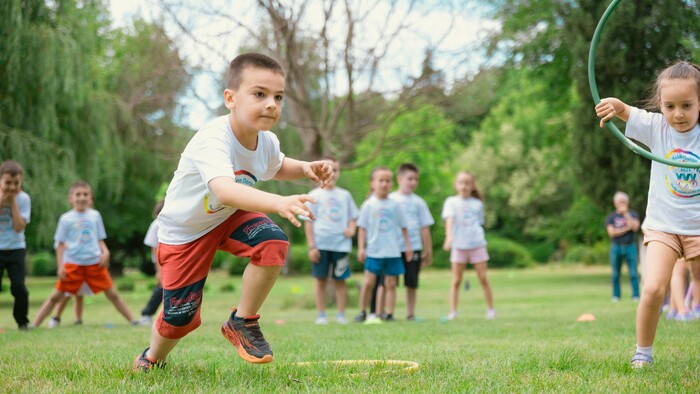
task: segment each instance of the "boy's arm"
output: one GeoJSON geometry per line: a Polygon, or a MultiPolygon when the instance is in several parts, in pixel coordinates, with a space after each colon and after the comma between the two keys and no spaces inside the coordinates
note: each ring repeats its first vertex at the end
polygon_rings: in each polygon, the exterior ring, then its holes
{"type": "Polygon", "coordinates": [[[59,242],[56,248],[57,275],[59,279],[65,279],[66,275],[65,268],[63,260],[63,255],[66,248],[66,247],[65,243],[61,242],[59,242]]]}
{"type": "Polygon", "coordinates": [[[315,244],[315,240],[313,232],[313,223],[310,221],[304,221],[304,230],[306,237],[308,249],[308,254],[309,258],[312,263],[318,263],[320,260],[320,252],[315,244]]]}
{"type": "Polygon", "coordinates": [[[210,190],[217,198],[224,205],[249,211],[267,213],[276,213],[288,220],[297,227],[301,227],[301,223],[297,220],[296,215],[306,216],[313,220],[315,217],[305,202],[316,203],[315,199],[308,195],[304,194],[300,195],[284,196],[266,192],[244,185],[236,183],[233,178],[225,177],[218,177],[211,180],[208,185],[210,190]]]}
{"type": "Polygon", "coordinates": [[[358,250],[357,257],[359,262],[364,262],[366,258],[366,252],[365,248],[366,242],[366,229],[362,227],[358,227],[358,250]]]}
{"type": "Polygon", "coordinates": [[[613,97],[602,99],[600,103],[595,106],[597,116],[602,118],[600,121],[600,128],[604,127],[605,122],[615,117],[626,122],[628,121],[630,113],[630,106],[618,99],[613,97]]]}
{"type": "Polygon", "coordinates": [[[421,237],[423,245],[423,252],[421,257],[422,261],[422,265],[427,266],[432,264],[432,238],[429,226],[425,226],[420,229],[421,237]]]}
{"type": "Polygon", "coordinates": [[[108,267],[109,265],[110,252],[104,240],[99,240],[99,245],[102,253],[99,259],[99,265],[102,267],[108,267]]]}
{"type": "Polygon", "coordinates": [[[412,261],[413,257],[413,251],[410,243],[410,239],[407,228],[403,227],[401,230],[402,232],[402,236],[403,236],[406,247],[405,256],[406,254],[406,260],[408,261],[412,261]]]}
{"type": "Polygon", "coordinates": [[[354,236],[357,229],[357,221],[358,220],[354,219],[348,223],[348,227],[345,230],[343,234],[347,237],[350,238],[354,236]]]}
{"type": "Polygon", "coordinates": [[[330,162],[324,160],[309,162],[297,160],[285,157],[279,170],[273,179],[278,180],[293,180],[305,177],[315,182],[320,182],[322,188],[326,186],[328,180],[333,172],[333,168],[330,162]]]}
{"type": "Polygon", "coordinates": [[[14,231],[18,233],[22,231],[26,228],[26,223],[25,219],[21,216],[18,203],[17,202],[17,194],[13,194],[15,195],[11,198],[10,204],[13,227],[14,231]]]}

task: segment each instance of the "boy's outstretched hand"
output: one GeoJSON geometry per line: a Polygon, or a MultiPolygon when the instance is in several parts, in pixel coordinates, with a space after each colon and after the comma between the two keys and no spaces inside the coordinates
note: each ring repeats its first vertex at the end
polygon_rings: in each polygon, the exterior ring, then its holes
{"type": "Polygon", "coordinates": [[[315,199],[308,195],[303,194],[301,195],[282,196],[278,202],[277,209],[277,213],[282,217],[290,221],[295,226],[300,228],[301,224],[297,218],[297,215],[307,217],[313,221],[315,217],[310,209],[305,203],[307,202],[316,203],[315,199]]]}
{"type": "Polygon", "coordinates": [[[319,182],[321,183],[320,187],[323,188],[326,186],[333,173],[333,167],[330,161],[323,160],[306,163],[304,166],[303,170],[306,177],[315,182],[319,182]]]}

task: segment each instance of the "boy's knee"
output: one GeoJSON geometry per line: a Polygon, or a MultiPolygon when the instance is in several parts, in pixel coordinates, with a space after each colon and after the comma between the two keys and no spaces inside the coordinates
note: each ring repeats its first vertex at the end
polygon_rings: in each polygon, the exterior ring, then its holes
{"type": "Polygon", "coordinates": [[[255,246],[251,255],[250,263],[257,266],[272,266],[281,267],[285,265],[287,255],[289,248],[289,242],[281,240],[268,240],[270,241],[265,241],[255,246]]]}

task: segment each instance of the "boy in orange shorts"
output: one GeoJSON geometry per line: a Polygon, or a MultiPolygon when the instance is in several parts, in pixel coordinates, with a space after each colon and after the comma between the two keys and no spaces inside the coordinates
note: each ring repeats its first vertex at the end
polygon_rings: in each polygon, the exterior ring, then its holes
{"type": "Polygon", "coordinates": [[[236,347],[240,357],[251,363],[267,363],[273,361],[273,354],[260,329],[258,313],[284,265],[289,245],[288,239],[282,230],[263,213],[276,213],[299,227],[298,215],[313,218],[312,212],[304,203],[316,201],[308,195],[282,196],[257,190],[253,187],[259,180],[290,180],[306,177],[324,187],[332,175],[332,166],[326,161],[305,162],[288,158],[280,151],[279,140],[270,130],[280,119],[285,88],[285,72],[277,61],[263,54],[247,53],[236,57],[229,66],[224,102],[230,113],[204,124],[186,146],[166,194],[164,207],[158,217],[158,261],[161,267],[161,281],[163,288],[163,309],[152,328],[150,344],[136,359],[133,366],[134,371],[145,371],[164,366],[167,356],[182,338],[201,324],[200,311],[205,281],[217,249],[251,259],[242,276],[242,294],[239,302],[221,328],[223,336],[236,347]]]}
{"type": "Polygon", "coordinates": [[[107,298],[124,317],[133,325],[137,325],[124,301],[119,295],[113,285],[111,278],[107,269],[109,262],[110,253],[105,243],[106,235],[102,218],[99,212],[91,208],[92,202],[92,193],[90,185],[80,181],[74,183],[70,188],[69,199],[72,209],[60,217],[55,235],[58,278],[53,292],[42,305],[33,323],[33,327],[38,327],[64,297],[64,293],[70,293],[76,295],[85,281],[94,294],[104,291],[107,298]]]}

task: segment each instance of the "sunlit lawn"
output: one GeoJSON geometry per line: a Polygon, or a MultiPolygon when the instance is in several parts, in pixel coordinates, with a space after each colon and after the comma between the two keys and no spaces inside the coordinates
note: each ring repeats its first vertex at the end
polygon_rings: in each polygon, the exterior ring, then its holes
{"type": "MultiPolygon", "coordinates": [[[[460,316],[454,322],[440,322],[447,312],[449,271],[433,269],[422,273],[417,312],[422,321],[405,321],[405,291],[400,288],[396,322],[370,326],[359,324],[316,326],[311,277],[281,277],[261,312],[261,326],[276,355],[273,364],[253,365],[240,360],[218,329],[240,294],[240,280],[221,272],[211,274],[205,294],[202,326],[184,339],[170,355],[168,368],[145,375],[129,372],[134,357],[148,345],[149,328],[129,326],[101,294],[87,300],[84,326],[72,326],[72,304],[64,313],[62,326],[50,330],[43,326],[28,333],[18,332],[12,317],[8,278],[3,279],[4,292],[0,293],[0,369],[0,392],[230,392],[243,389],[254,392],[484,392],[700,392],[700,348],[697,344],[700,321],[685,323],[660,321],[655,348],[656,365],[649,370],[632,371],[628,363],[634,348],[634,315],[636,305],[627,298],[616,305],[610,302],[609,273],[607,267],[544,267],[528,270],[490,270],[499,319],[484,321],[485,308],[480,285],[469,271],[470,290],[461,292],[460,316]],[[340,360],[399,360],[407,363],[341,364],[340,360]],[[581,324],[575,320],[583,313],[593,313],[598,320],[581,324]],[[418,363],[416,370],[405,369],[418,363]]],[[[132,272],[117,282],[134,282],[135,290],[121,293],[136,316],[148,298],[153,280],[132,272]]],[[[32,318],[53,286],[53,278],[29,279],[32,318]]],[[[354,273],[349,318],[357,314],[357,291],[353,288],[362,276],[354,273]]],[[[629,284],[625,281],[622,295],[629,295],[629,284]]],[[[332,322],[336,310],[329,309],[332,322]]]]}

